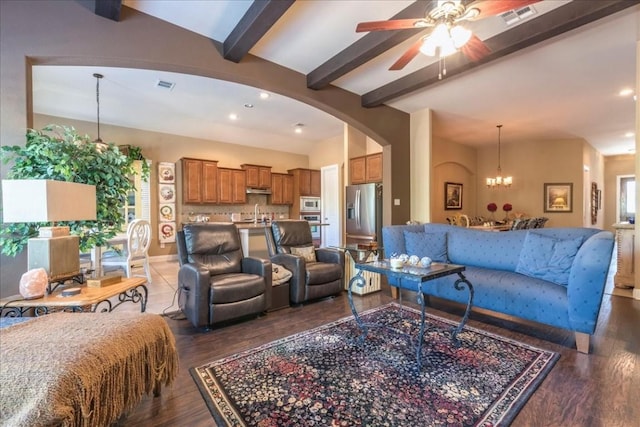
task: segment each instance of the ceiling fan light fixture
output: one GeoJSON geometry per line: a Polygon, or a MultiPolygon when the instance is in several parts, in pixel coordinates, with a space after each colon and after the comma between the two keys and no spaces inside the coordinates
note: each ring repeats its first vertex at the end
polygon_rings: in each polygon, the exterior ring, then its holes
{"type": "Polygon", "coordinates": [[[472,33],[471,31],[459,25],[454,26],[450,32],[452,41],[454,46],[458,49],[465,45],[469,41],[471,37],[472,33]]]}

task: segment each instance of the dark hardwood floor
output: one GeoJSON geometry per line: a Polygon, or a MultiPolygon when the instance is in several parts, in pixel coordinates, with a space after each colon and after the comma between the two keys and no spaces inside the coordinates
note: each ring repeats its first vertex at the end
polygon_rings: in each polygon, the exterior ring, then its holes
{"type": "MultiPolygon", "coordinates": [[[[495,333],[560,353],[561,358],[515,419],[511,426],[640,426],[640,301],[618,296],[605,295],[595,336],[591,340],[591,355],[581,354],[575,350],[574,335],[569,332],[474,309],[468,324],[495,333]]],[[[205,333],[194,330],[188,321],[166,318],[175,335],[180,357],[180,371],[176,380],[171,386],[164,388],[161,397],[147,397],[119,424],[126,426],[211,426],[215,425],[207,407],[189,373],[189,368],[202,365],[213,360],[350,315],[346,292],[337,298],[324,300],[298,307],[279,310],[258,318],[227,325],[205,333]]],[[[359,311],[392,301],[388,287],[383,287],[382,291],[362,297],[354,297],[359,311]]],[[[450,318],[458,318],[462,311],[458,305],[431,298],[428,312],[450,318]]],[[[403,303],[416,307],[414,294],[407,292],[403,294],[403,303]]]]}

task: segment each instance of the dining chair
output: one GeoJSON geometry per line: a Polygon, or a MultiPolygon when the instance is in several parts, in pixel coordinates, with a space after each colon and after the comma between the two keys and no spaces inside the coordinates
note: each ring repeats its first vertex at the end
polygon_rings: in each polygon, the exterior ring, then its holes
{"type": "Polygon", "coordinates": [[[144,269],[146,278],[149,283],[152,281],[150,271],[148,252],[151,240],[151,227],[148,221],[141,219],[136,219],[130,223],[127,229],[127,241],[125,251],[122,255],[103,257],[101,261],[102,267],[116,266],[125,270],[126,277],[133,277],[132,271],[133,267],[141,265],[144,269]]]}

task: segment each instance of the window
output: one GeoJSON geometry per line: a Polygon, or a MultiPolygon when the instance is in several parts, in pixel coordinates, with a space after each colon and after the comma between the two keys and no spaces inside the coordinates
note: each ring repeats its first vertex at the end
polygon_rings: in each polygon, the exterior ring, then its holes
{"type": "MultiPolygon", "coordinates": [[[[136,190],[129,193],[125,202],[121,209],[126,219],[122,231],[125,232],[129,223],[136,219],[145,219],[150,222],[150,180],[144,182],[141,178],[141,161],[134,161],[134,167],[137,172],[131,179],[133,180],[136,190]]],[[[151,166],[151,161],[147,161],[151,166]]]]}
{"type": "Polygon", "coordinates": [[[618,176],[618,222],[624,222],[628,221],[630,217],[636,217],[636,181],[634,175],[627,175],[625,176],[618,176]]]}

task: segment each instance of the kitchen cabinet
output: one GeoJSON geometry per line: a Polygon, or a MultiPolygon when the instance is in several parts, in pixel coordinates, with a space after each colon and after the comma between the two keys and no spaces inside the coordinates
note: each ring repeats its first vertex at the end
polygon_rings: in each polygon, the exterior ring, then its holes
{"type": "Polygon", "coordinates": [[[272,183],[271,174],[271,167],[269,166],[254,165],[248,164],[244,164],[240,166],[245,170],[246,174],[246,183],[247,187],[254,188],[266,189],[271,188],[272,183]]]}
{"type": "Polygon", "coordinates": [[[275,205],[292,205],[294,200],[293,191],[293,176],[287,174],[273,173],[271,175],[271,203],[275,205]]]}
{"type": "Polygon", "coordinates": [[[298,168],[287,171],[293,176],[294,190],[294,199],[303,196],[321,197],[321,174],[319,170],[315,170],[298,168]]]}
{"type": "Polygon", "coordinates": [[[187,158],[182,158],[183,198],[183,203],[190,204],[217,203],[218,199],[218,174],[217,161],[206,160],[187,158]]]}
{"type": "Polygon", "coordinates": [[[219,203],[236,204],[242,204],[246,203],[246,175],[245,170],[240,169],[222,168],[218,168],[219,194],[219,203]]]}
{"type": "Polygon", "coordinates": [[[349,172],[350,180],[352,185],[366,183],[366,161],[365,157],[358,157],[350,159],[350,168],[349,172]]]}
{"type": "Polygon", "coordinates": [[[378,153],[365,156],[366,162],[365,174],[367,183],[371,183],[382,182],[383,174],[382,153],[378,153]]]}
{"type": "Polygon", "coordinates": [[[358,184],[382,182],[383,175],[382,156],[382,152],[358,157],[350,159],[350,180],[351,184],[358,184]]]}
{"type": "Polygon", "coordinates": [[[310,196],[320,197],[321,195],[321,174],[319,170],[311,170],[310,173],[310,196]]]}

